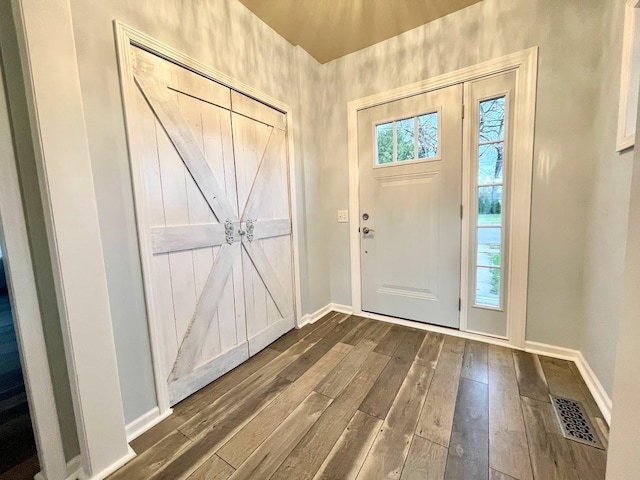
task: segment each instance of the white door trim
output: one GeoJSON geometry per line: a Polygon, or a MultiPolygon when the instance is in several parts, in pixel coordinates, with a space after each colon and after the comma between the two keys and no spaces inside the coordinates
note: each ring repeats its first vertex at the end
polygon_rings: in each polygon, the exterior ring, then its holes
{"type": "MultiPolygon", "coordinates": [[[[294,148],[293,121],[293,111],[291,107],[254,88],[236,80],[135,29],[115,20],[114,25],[117,47],[123,105],[125,113],[125,121],[130,118],[128,105],[136,87],[133,80],[132,59],[130,53],[130,46],[136,46],[161,57],[173,63],[257,100],[278,110],[286,115],[287,144],[289,163],[289,188],[292,230],[293,270],[296,326],[300,326],[302,317],[301,310],[300,268],[298,240],[298,220],[295,181],[296,177],[294,148]]],[[[139,245],[143,267],[143,278],[150,336],[157,400],[161,416],[170,412],[169,390],[166,380],[168,373],[164,371],[162,345],[158,326],[154,320],[151,290],[151,280],[147,274],[151,269],[149,262],[153,251],[150,241],[151,237],[143,208],[136,203],[136,217],[139,245]]],[[[142,191],[143,181],[142,173],[133,164],[138,163],[132,158],[132,172],[134,186],[137,191],[142,191]]],[[[136,141],[128,135],[129,144],[136,141]]]]}
{"type": "Polygon", "coordinates": [[[50,253],[82,463],[84,474],[91,478],[110,473],[109,469],[136,456],[126,442],[124,413],[119,379],[93,174],[88,143],[76,48],[69,0],[11,0],[31,128],[29,134],[34,146],[35,160],[43,205],[48,245],[50,253]]]}
{"type": "Polygon", "coordinates": [[[4,66],[0,64],[0,228],[3,240],[2,248],[13,317],[34,434],[36,441],[39,461],[44,478],[50,479],[67,477],[67,471],[53,389],[32,262],[20,189],[15,155],[12,146],[12,136],[5,95],[4,74],[4,66]]]}
{"type": "Polygon", "coordinates": [[[633,126],[628,124],[628,114],[632,113],[635,119],[638,104],[632,104],[631,99],[635,94],[633,83],[632,72],[634,64],[634,56],[638,56],[640,53],[636,48],[634,51],[634,42],[640,33],[636,31],[635,24],[637,16],[640,14],[640,0],[626,0],[625,9],[622,52],[620,82],[620,93],[617,124],[616,151],[620,152],[634,146],[636,137],[635,130],[631,133],[627,135],[628,129],[633,126]]]}
{"type": "MultiPolygon", "coordinates": [[[[357,121],[358,111],[371,107],[453,85],[512,70],[517,71],[516,90],[517,103],[514,116],[513,158],[519,159],[513,166],[513,191],[518,193],[512,196],[510,215],[511,231],[510,269],[508,295],[509,311],[507,321],[508,345],[524,349],[526,325],[531,195],[537,74],[538,46],[525,50],[426,80],[352,101],[348,103],[349,204],[351,220],[350,229],[351,279],[353,314],[362,314],[361,289],[359,217],[358,134],[357,121]]],[[[463,222],[462,238],[468,238],[468,226],[463,222]]],[[[468,198],[469,185],[463,185],[463,199],[468,198]]],[[[467,330],[461,315],[461,331],[467,330]]],[[[463,286],[467,278],[462,278],[463,286]]]]}

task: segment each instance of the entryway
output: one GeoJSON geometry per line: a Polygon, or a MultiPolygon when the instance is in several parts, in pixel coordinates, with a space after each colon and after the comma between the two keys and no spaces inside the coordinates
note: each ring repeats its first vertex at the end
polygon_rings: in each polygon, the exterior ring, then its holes
{"type": "Polygon", "coordinates": [[[537,50],[533,49],[387,92],[350,102],[349,109],[351,245],[353,312],[363,316],[400,322],[417,321],[436,329],[443,327],[459,329],[472,337],[477,334],[494,337],[497,342],[523,347],[526,316],[529,229],[537,50]]]}

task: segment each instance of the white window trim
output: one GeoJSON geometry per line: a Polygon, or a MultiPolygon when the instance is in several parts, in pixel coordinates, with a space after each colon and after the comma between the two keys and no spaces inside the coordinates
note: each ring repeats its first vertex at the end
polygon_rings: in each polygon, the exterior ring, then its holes
{"type": "Polygon", "coordinates": [[[632,92],[632,77],[631,79],[633,61],[634,57],[640,56],[640,52],[633,49],[634,40],[640,33],[635,29],[636,16],[640,14],[640,0],[626,0],[623,37],[622,58],[621,67],[620,90],[616,145],[616,150],[619,152],[635,146],[635,128],[631,128],[634,132],[628,135],[626,133],[631,125],[627,125],[628,111],[632,112],[634,120],[637,109],[637,105],[630,105],[630,96],[632,92]]]}
{"type": "MultiPolygon", "coordinates": [[[[529,258],[529,240],[534,137],[535,105],[537,78],[538,46],[532,48],[409,85],[348,102],[349,209],[352,220],[359,218],[358,118],[358,111],[382,104],[507,71],[516,71],[516,104],[514,115],[513,157],[519,160],[512,165],[513,172],[512,189],[518,194],[511,197],[510,222],[511,246],[509,256],[510,270],[508,296],[507,338],[504,343],[517,348],[524,348],[525,344],[529,258]]],[[[385,316],[362,313],[361,294],[360,246],[359,221],[353,221],[350,225],[350,238],[352,305],[354,314],[380,318],[385,316]]],[[[464,227],[468,222],[463,218],[463,241],[468,245],[469,229],[464,227]]],[[[468,277],[468,267],[462,262],[462,286],[468,277]]],[[[470,186],[468,178],[463,184],[463,198],[467,198],[470,186]]],[[[468,331],[461,317],[460,331],[468,331]]],[[[436,331],[442,331],[439,327],[425,326],[436,331]]],[[[468,145],[462,145],[467,150],[468,145]]]]}

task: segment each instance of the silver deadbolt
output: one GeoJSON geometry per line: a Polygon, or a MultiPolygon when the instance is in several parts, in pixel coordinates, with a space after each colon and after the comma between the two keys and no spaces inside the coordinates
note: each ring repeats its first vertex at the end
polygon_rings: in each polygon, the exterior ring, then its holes
{"type": "Polygon", "coordinates": [[[366,221],[367,220],[369,219],[369,215],[368,213],[364,213],[362,216],[362,219],[366,221]]]}
{"type": "Polygon", "coordinates": [[[370,227],[364,227],[362,231],[364,235],[366,235],[372,232],[374,232],[374,230],[369,228],[370,227]]]}

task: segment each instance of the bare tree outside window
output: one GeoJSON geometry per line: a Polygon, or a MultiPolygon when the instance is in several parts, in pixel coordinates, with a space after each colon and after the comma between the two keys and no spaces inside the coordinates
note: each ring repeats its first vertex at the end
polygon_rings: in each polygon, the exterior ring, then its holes
{"type": "Polygon", "coordinates": [[[492,175],[494,179],[501,181],[502,177],[504,141],[505,109],[505,97],[502,97],[494,99],[480,102],[480,110],[479,133],[481,178],[485,178],[487,174],[492,175]],[[482,159],[486,159],[483,163],[482,159]]]}
{"type": "Polygon", "coordinates": [[[438,155],[438,116],[437,112],[424,115],[418,117],[418,158],[436,158],[438,155]]]}
{"type": "Polygon", "coordinates": [[[479,106],[477,192],[478,209],[476,271],[476,304],[491,307],[499,307],[501,303],[500,285],[502,264],[503,189],[505,114],[505,96],[481,101],[479,106]]]}

